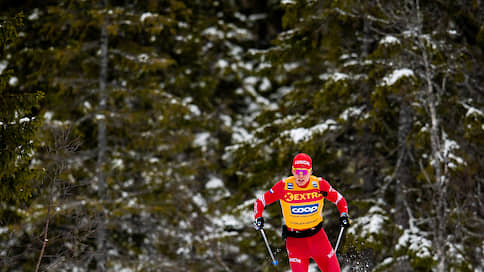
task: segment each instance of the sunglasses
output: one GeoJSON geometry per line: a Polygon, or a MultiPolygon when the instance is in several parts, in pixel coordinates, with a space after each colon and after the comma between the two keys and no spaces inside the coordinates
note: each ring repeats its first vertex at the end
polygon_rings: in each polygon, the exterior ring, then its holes
{"type": "Polygon", "coordinates": [[[307,175],[309,173],[309,169],[301,168],[293,168],[293,172],[294,171],[296,175],[307,175]]]}

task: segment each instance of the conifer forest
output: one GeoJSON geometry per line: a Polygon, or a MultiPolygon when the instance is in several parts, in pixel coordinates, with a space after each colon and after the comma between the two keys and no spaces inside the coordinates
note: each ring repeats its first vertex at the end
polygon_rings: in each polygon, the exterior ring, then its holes
{"type": "MultiPolygon", "coordinates": [[[[0,5],[0,272],[37,271],[119,271],[290,272],[288,256],[281,233],[282,217],[279,202],[266,207],[264,214],[266,235],[278,264],[274,267],[260,233],[254,229],[254,201],[282,178],[290,176],[292,159],[300,151],[312,156],[314,175],[323,177],[347,200],[351,222],[336,253],[342,271],[484,271],[484,71],[484,0],[367,0],[1,0],[0,5]]],[[[334,204],[325,200],[323,227],[333,247],[340,231],[338,210],[334,204]]],[[[312,261],[308,271],[320,271],[312,261]]]]}

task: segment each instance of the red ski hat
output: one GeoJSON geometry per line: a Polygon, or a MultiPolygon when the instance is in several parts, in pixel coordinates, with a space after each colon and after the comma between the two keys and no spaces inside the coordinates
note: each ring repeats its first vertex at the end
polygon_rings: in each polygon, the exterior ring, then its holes
{"type": "Polygon", "coordinates": [[[308,155],[304,153],[299,153],[294,157],[292,167],[295,168],[302,168],[311,169],[312,167],[312,160],[309,155],[308,155]]]}

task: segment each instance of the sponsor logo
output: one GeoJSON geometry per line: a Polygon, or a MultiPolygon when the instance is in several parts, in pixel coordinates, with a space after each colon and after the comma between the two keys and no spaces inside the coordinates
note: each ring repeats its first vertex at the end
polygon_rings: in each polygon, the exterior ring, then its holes
{"type": "Polygon", "coordinates": [[[294,165],[307,165],[308,167],[310,166],[310,162],[305,160],[296,160],[294,163],[294,165]]]}
{"type": "Polygon", "coordinates": [[[316,200],[320,198],[320,194],[318,192],[298,193],[287,192],[284,196],[284,200],[287,202],[298,201],[306,200],[307,201],[311,201],[316,200]]]}
{"type": "Polygon", "coordinates": [[[296,215],[305,215],[314,213],[318,210],[319,206],[319,204],[317,203],[316,204],[297,206],[291,206],[290,208],[291,214],[296,215]]]}
{"type": "Polygon", "coordinates": [[[297,258],[289,258],[289,262],[297,263],[301,263],[301,259],[297,258]]]}
{"type": "Polygon", "coordinates": [[[332,259],[331,258],[334,254],[334,250],[332,249],[330,253],[326,256],[328,256],[328,259],[332,259]]]}

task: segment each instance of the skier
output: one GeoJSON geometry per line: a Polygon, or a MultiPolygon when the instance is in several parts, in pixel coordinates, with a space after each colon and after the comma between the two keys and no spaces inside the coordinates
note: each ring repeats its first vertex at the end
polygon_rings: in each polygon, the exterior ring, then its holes
{"type": "Polygon", "coordinates": [[[345,228],[349,226],[349,221],[347,203],[341,194],[334,190],[326,180],[312,175],[312,161],[309,155],[300,152],[294,157],[292,165],[292,176],[280,181],[255,201],[254,206],[254,224],[257,231],[264,227],[263,210],[268,205],[279,199],[285,223],[283,230],[283,236],[286,240],[286,244],[291,270],[295,272],[308,272],[309,258],[313,259],[322,271],[333,272],[341,270],[334,251],[322,226],[323,216],[322,218],[323,202],[325,198],[337,205],[340,215],[340,225],[345,228]]]}

